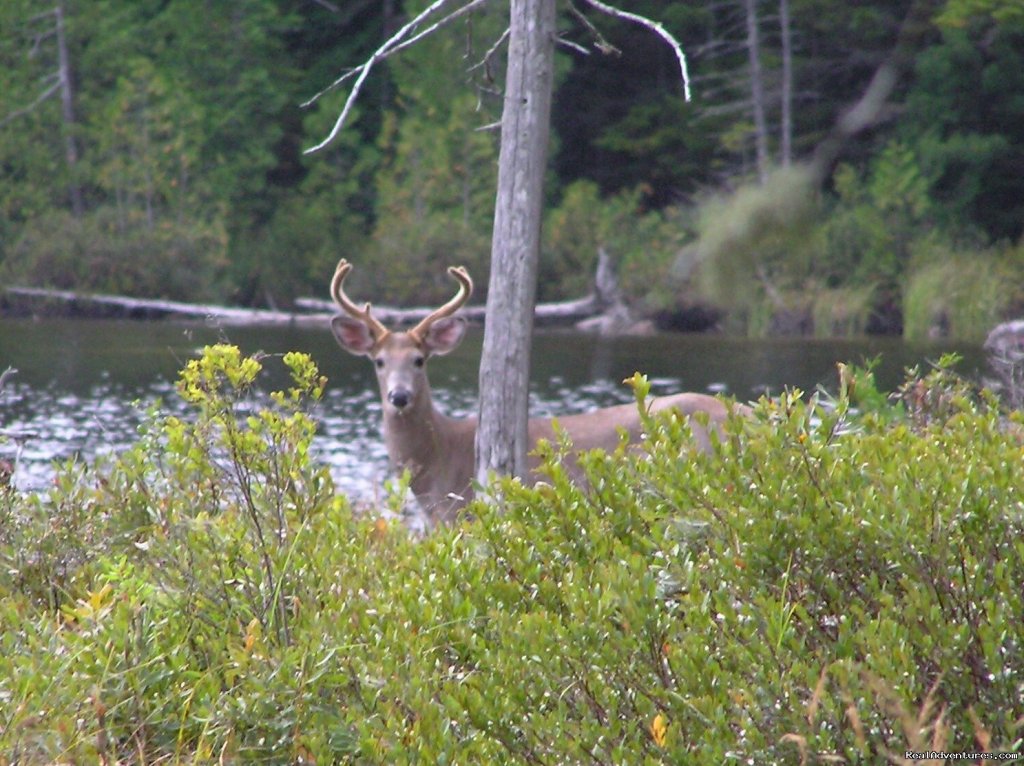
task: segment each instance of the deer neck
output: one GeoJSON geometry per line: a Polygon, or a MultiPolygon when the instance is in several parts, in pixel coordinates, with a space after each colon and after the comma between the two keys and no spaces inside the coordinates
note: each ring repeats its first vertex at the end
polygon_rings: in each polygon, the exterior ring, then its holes
{"type": "Polygon", "coordinates": [[[452,513],[472,497],[472,479],[476,422],[474,418],[454,419],[440,412],[433,406],[428,393],[423,401],[418,401],[401,415],[386,411],[383,429],[392,466],[399,472],[408,470],[411,477],[410,487],[429,518],[452,520],[452,513]]]}

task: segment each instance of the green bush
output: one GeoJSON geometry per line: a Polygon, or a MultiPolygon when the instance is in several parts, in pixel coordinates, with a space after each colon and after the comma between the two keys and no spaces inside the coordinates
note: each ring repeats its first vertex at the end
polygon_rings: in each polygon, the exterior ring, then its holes
{"type": "Polygon", "coordinates": [[[692,279],[695,268],[695,255],[684,250],[684,244],[692,235],[694,227],[690,211],[681,205],[656,211],[644,210],[642,203],[645,190],[640,187],[603,197],[597,185],[590,181],[578,181],[567,187],[558,203],[545,217],[542,238],[538,298],[545,301],[578,298],[593,289],[599,254],[602,249],[610,255],[618,282],[626,299],[635,302],[647,311],[668,310],[688,307],[700,302],[692,279]]]}
{"type": "Polygon", "coordinates": [[[904,336],[913,341],[937,336],[977,342],[983,341],[994,325],[1005,318],[1017,295],[1021,269],[1012,259],[990,251],[955,253],[943,248],[925,247],[919,257],[922,265],[908,273],[904,299],[904,336]]]}
{"type": "Polygon", "coordinates": [[[305,356],[288,355],[295,387],[256,407],[250,391],[261,364],[218,346],[185,370],[179,390],[197,408],[193,422],[156,416],[136,447],[111,465],[65,476],[45,499],[8,496],[0,549],[0,763],[104,762],[459,763],[901,762],[905,750],[1020,750],[1024,661],[1018,629],[1024,619],[1024,492],[1018,479],[1022,447],[993,402],[939,372],[904,385],[898,406],[871,396],[869,376],[847,374],[840,398],[829,406],[793,393],[759,403],[754,419],[732,423],[711,457],[690,451],[687,426],[669,417],[648,420],[643,448],[586,455],[587,487],[572,485],[558,460],[561,445],[546,445],[547,481],[531,488],[503,483],[500,507],[475,503],[471,520],[418,541],[384,519],[355,518],[307,453],[314,425],[303,409],[316,401],[323,382],[305,356]],[[848,405],[854,387],[873,407],[857,416],[848,405]],[[46,542],[50,527],[66,521],[79,531],[46,542]]]}
{"type": "Polygon", "coordinates": [[[874,288],[869,285],[860,287],[820,288],[815,291],[812,315],[815,336],[823,337],[849,337],[860,336],[864,334],[873,305],[874,297],[874,288]]]}
{"type": "Polygon", "coordinates": [[[186,220],[163,219],[151,225],[137,215],[125,214],[113,208],[103,208],[79,220],[62,211],[42,217],[26,228],[2,265],[0,273],[5,282],[23,285],[193,301],[216,298],[216,286],[225,266],[226,233],[220,220],[204,221],[191,217],[186,220]]]}

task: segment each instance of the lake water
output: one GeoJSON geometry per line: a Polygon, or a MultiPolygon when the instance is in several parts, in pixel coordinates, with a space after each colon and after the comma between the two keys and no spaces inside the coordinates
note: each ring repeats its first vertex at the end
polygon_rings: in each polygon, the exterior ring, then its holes
{"type": "MultiPolygon", "coordinates": [[[[0,371],[9,366],[18,370],[0,392],[0,431],[18,437],[0,444],[0,457],[16,462],[15,484],[22,489],[44,488],[53,476],[53,460],[83,459],[120,450],[133,441],[147,405],[159,399],[170,412],[186,413],[173,388],[179,369],[205,345],[222,341],[237,344],[246,353],[280,354],[293,349],[309,353],[329,380],[327,393],[315,414],[320,424],[315,446],[319,458],[328,464],[340,489],[359,499],[373,499],[387,473],[387,461],[379,430],[380,409],[370,362],[339,350],[327,328],[315,331],[284,328],[226,329],[194,323],[64,320],[0,320],[0,371]]],[[[962,371],[970,376],[983,372],[984,358],[980,348],[944,345],[912,346],[891,338],[848,340],[787,339],[755,340],[706,335],[663,334],[650,338],[601,339],[577,333],[550,331],[535,336],[532,372],[532,415],[570,414],[632,399],[622,380],[638,370],[651,377],[655,394],[680,390],[726,392],[743,401],[787,387],[836,389],[835,362],[858,362],[880,357],[876,374],[882,387],[893,388],[902,380],[904,368],[936,359],[945,350],[956,350],[964,356],[962,371]]],[[[474,413],[482,332],[474,329],[456,352],[431,361],[431,380],[438,405],[454,416],[474,413]]],[[[274,358],[265,361],[265,390],[288,385],[282,364],[274,358]]]]}

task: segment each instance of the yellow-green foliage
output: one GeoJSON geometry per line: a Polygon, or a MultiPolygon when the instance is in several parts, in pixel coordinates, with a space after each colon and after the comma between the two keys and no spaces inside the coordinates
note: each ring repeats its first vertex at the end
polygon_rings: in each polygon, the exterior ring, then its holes
{"type": "Polygon", "coordinates": [[[813,303],[812,316],[815,335],[823,337],[848,337],[862,335],[865,331],[873,303],[875,290],[871,285],[857,287],[820,288],[813,291],[813,303]]]}
{"type": "Polygon", "coordinates": [[[219,346],[185,370],[181,389],[198,408],[194,423],[156,417],[137,447],[109,466],[65,474],[46,498],[3,494],[0,557],[0,763],[578,763],[619,764],[698,763],[900,762],[906,749],[1020,749],[1024,677],[1024,526],[1020,444],[990,403],[940,375],[908,383],[898,408],[872,396],[873,412],[853,417],[845,393],[871,385],[869,376],[850,374],[835,410],[790,394],[761,404],[754,421],[733,424],[715,456],[691,455],[684,424],[651,419],[642,451],[586,457],[589,489],[570,484],[550,446],[549,481],[532,489],[505,484],[502,511],[477,503],[472,520],[418,542],[389,521],[354,517],[307,454],[313,425],[301,408],[323,385],[308,358],[290,355],[296,385],[259,411],[246,394],[260,364],[219,346]]]}
{"type": "Polygon", "coordinates": [[[759,299],[765,283],[774,281],[781,272],[795,272],[799,280],[807,270],[799,267],[807,260],[810,231],[817,208],[810,175],[805,167],[776,170],[764,185],[744,185],[732,195],[710,199],[701,206],[697,250],[702,263],[701,274],[702,287],[708,296],[730,308],[742,308],[759,299]]]}
{"type": "Polygon", "coordinates": [[[625,296],[641,299],[648,308],[662,308],[674,305],[679,291],[685,290],[685,278],[672,264],[692,228],[687,211],[681,208],[643,212],[641,188],[603,198],[597,185],[588,181],[578,181],[567,187],[557,207],[550,210],[544,221],[538,291],[541,300],[576,298],[592,290],[599,253],[603,248],[610,256],[625,296]]]}
{"type": "Polygon", "coordinates": [[[1004,258],[990,251],[955,254],[932,248],[921,258],[923,264],[909,274],[904,300],[904,336],[913,340],[920,340],[936,334],[961,340],[982,341],[995,324],[1003,319],[1009,306],[1018,295],[1021,269],[1011,258],[1004,258]]]}

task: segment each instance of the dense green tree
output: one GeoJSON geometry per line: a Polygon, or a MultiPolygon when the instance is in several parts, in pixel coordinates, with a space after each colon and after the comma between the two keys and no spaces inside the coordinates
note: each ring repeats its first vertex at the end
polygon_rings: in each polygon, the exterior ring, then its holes
{"type": "Polygon", "coordinates": [[[1024,16],[1001,23],[975,18],[963,26],[944,26],[941,41],[925,50],[916,60],[916,79],[906,99],[907,110],[899,124],[899,133],[917,150],[917,162],[931,181],[931,192],[950,221],[977,226],[992,238],[1017,240],[1024,229],[1024,198],[1021,193],[1024,172],[1024,78],[1024,16]]]}
{"type": "MultiPolygon", "coordinates": [[[[553,103],[553,125],[559,140],[553,164],[562,180],[588,179],[596,182],[605,194],[642,187],[648,204],[660,207],[693,194],[700,185],[710,183],[722,162],[715,131],[722,121],[712,118],[702,122],[700,105],[706,102],[705,86],[699,73],[694,104],[684,102],[677,61],[665,43],[648,29],[590,12],[587,17],[601,35],[596,44],[592,33],[578,21],[571,29],[572,39],[590,48],[590,56],[571,51],[566,58],[572,65],[562,79],[553,103]]],[[[664,24],[689,50],[707,16],[703,9],[692,9],[686,4],[643,3],[634,3],[632,9],[664,24]]]]}
{"type": "Polygon", "coordinates": [[[0,241],[8,242],[16,236],[20,226],[56,206],[69,205],[67,190],[72,170],[68,167],[62,145],[62,136],[75,133],[77,126],[64,125],[60,105],[59,55],[55,41],[55,20],[52,12],[42,12],[38,5],[27,0],[16,0],[0,5],[0,151],[0,241]]]}

